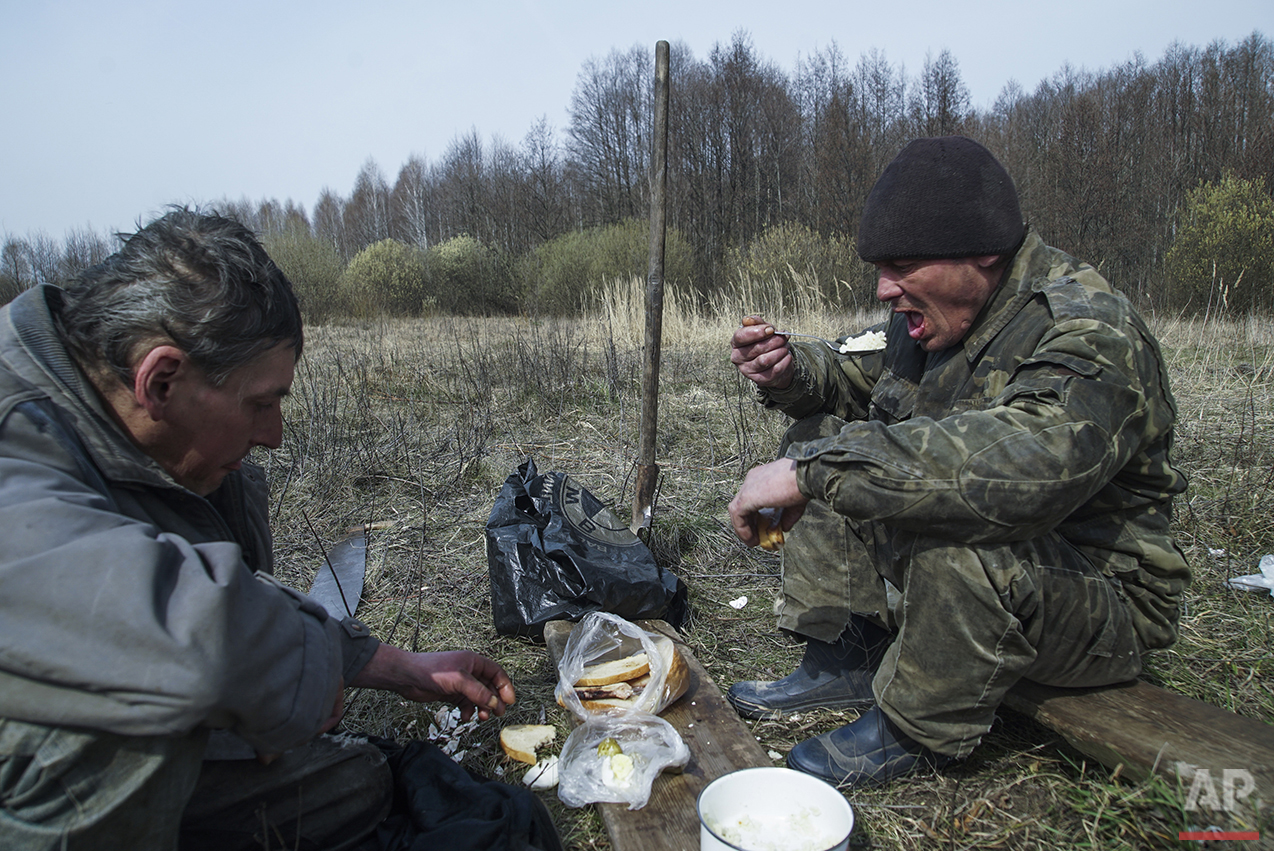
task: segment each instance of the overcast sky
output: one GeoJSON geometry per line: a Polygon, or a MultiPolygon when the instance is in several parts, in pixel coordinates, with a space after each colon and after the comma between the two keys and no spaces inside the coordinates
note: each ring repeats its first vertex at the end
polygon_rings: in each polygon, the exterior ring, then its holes
{"type": "Polygon", "coordinates": [[[128,229],[172,202],[195,203],[220,199],[292,199],[310,211],[324,186],[348,196],[360,166],[374,157],[389,181],[413,152],[436,162],[454,138],[471,130],[517,145],[541,115],[564,135],[571,92],[584,61],[639,44],[653,50],[657,40],[683,41],[699,60],[744,29],[760,57],[791,73],[798,59],[836,43],[851,65],[873,47],[915,76],[928,54],[952,51],[976,107],[989,107],[1010,78],[1029,90],[1067,64],[1095,72],[1124,62],[1139,51],[1152,63],[1175,41],[1200,47],[1220,38],[1232,46],[1254,31],[1274,37],[1274,3],[1269,0],[1071,0],[1067,2],[904,0],[877,3],[822,0],[734,0],[710,4],[687,0],[618,3],[601,0],[492,0],[469,3],[452,0],[219,0],[199,3],[174,0],[0,0],[0,235],[64,237],[71,228],[128,229]]]}

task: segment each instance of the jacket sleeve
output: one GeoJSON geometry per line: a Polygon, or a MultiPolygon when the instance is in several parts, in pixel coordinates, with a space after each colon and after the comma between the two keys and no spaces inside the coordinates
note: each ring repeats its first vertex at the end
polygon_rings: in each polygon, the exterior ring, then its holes
{"type": "MultiPolygon", "coordinates": [[[[260,572],[274,575],[272,536],[269,521],[269,489],[264,469],[246,459],[242,464],[241,489],[236,500],[236,493],[228,489],[229,479],[209,499],[223,515],[241,516],[250,529],[245,536],[254,542],[248,546],[257,551],[255,558],[244,556],[250,567],[260,572]]],[[[352,616],[341,617],[340,612],[328,612],[329,616],[339,618],[343,678],[346,683],[352,682],[374,654],[380,643],[361,620],[352,616]]]]}
{"type": "Polygon", "coordinates": [[[107,495],[88,485],[75,459],[44,430],[20,413],[11,412],[0,425],[0,528],[7,530],[0,556],[0,715],[47,724],[84,726],[129,735],[178,735],[200,725],[232,729],[261,751],[280,751],[311,739],[333,708],[343,666],[341,626],[317,605],[265,575],[249,572],[236,543],[194,543],[122,514],[107,495]]]}
{"type": "MultiPolygon", "coordinates": [[[[883,368],[883,353],[860,355],[839,354],[823,344],[795,341],[788,343],[794,359],[795,372],[792,384],[786,389],[758,388],[758,399],[765,407],[777,409],[796,420],[820,413],[828,413],[847,421],[863,420],[868,414],[872,391],[883,368]]],[[[883,326],[874,326],[871,330],[883,330],[883,326]]]]}
{"type": "Polygon", "coordinates": [[[798,486],[806,496],[827,501],[838,513],[858,519],[882,521],[899,528],[956,541],[994,542],[1026,539],[1053,529],[1097,492],[1128,464],[1144,443],[1156,439],[1158,426],[1150,416],[1141,376],[1150,370],[1146,340],[1093,319],[1076,319],[1055,325],[987,409],[962,412],[940,419],[918,417],[897,423],[851,422],[837,436],[792,446],[788,455],[797,458],[798,486]]]}

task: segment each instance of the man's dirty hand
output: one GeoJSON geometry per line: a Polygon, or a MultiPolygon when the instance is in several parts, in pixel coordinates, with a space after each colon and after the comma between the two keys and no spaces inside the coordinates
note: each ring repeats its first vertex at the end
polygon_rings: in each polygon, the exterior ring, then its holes
{"type": "Polygon", "coordinates": [[[459,706],[466,722],[476,713],[480,720],[503,715],[507,707],[515,702],[515,692],[510,678],[500,665],[485,656],[468,651],[452,651],[429,653],[413,653],[382,643],[373,657],[353,681],[351,685],[393,691],[414,702],[446,701],[459,706]]]}
{"type": "Polygon", "coordinates": [[[739,370],[741,374],[759,386],[781,390],[791,385],[795,370],[793,358],[785,337],[775,334],[775,327],[758,316],[744,317],[742,326],[734,331],[731,341],[731,361],[739,370]]]}
{"type": "Polygon", "coordinates": [[[781,528],[786,532],[790,530],[800,517],[809,501],[800,491],[797,485],[795,460],[783,458],[754,468],[748,472],[742,485],[728,508],[732,527],[739,538],[749,546],[759,545],[758,520],[761,509],[774,508],[782,510],[781,528]]]}

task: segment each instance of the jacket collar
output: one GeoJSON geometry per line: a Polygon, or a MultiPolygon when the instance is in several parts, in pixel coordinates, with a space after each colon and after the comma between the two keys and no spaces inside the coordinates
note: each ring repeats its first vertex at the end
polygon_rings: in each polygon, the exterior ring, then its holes
{"type": "Polygon", "coordinates": [[[1007,267],[999,285],[962,342],[968,362],[975,361],[994,338],[1036,294],[1040,282],[1046,275],[1048,263],[1042,263],[1042,255],[1048,253],[1049,249],[1038,235],[1031,229],[1007,267]]]}
{"type": "Polygon", "coordinates": [[[42,285],[23,292],[4,308],[6,322],[0,322],[0,363],[22,381],[36,389],[72,418],[77,432],[94,462],[108,479],[161,487],[181,488],[157,462],[135,445],[110,414],[89,380],[68,352],[57,329],[54,317],[62,302],[62,290],[56,286],[42,285]]]}

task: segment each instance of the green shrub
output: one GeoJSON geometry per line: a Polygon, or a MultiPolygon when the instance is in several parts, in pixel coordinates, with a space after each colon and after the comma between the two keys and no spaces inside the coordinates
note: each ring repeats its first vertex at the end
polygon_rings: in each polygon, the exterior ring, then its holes
{"type": "Polygon", "coordinates": [[[341,279],[340,287],[346,308],[353,316],[364,317],[386,314],[401,316],[419,316],[433,308],[432,300],[426,297],[426,264],[419,250],[392,239],[384,239],[363,249],[350,262],[341,279]]]}
{"type": "Polygon", "coordinates": [[[329,240],[312,235],[307,229],[289,228],[283,231],[266,233],[262,239],[264,247],[291,282],[297,295],[306,322],[321,323],[345,311],[339,285],[344,268],[344,264],[335,245],[329,240]]]}
{"type": "Polygon", "coordinates": [[[859,309],[874,303],[870,285],[864,282],[872,280],[869,267],[857,255],[853,240],[843,235],[823,236],[800,223],[790,222],[769,227],[750,243],[728,250],[725,260],[726,275],[735,285],[747,289],[776,287],[779,291],[772,294],[775,301],[792,303],[819,300],[831,307],[839,309],[859,309]],[[818,292],[806,292],[812,285],[818,292]]]}
{"type": "Polygon", "coordinates": [[[1242,312],[1274,308],[1274,203],[1262,179],[1248,180],[1226,174],[1220,182],[1203,184],[1188,194],[1178,232],[1166,258],[1173,304],[1182,307],[1191,307],[1198,311],[1217,309],[1242,312]]]}
{"type": "MultiPolygon", "coordinates": [[[[530,313],[558,315],[573,315],[597,306],[605,286],[618,279],[625,281],[633,277],[647,279],[649,275],[649,223],[640,219],[628,219],[620,223],[567,233],[541,245],[524,257],[519,270],[527,297],[524,307],[530,313]]],[[[665,282],[688,283],[692,276],[693,252],[678,230],[669,227],[665,238],[664,276],[665,282]]]]}
{"type": "Polygon", "coordinates": [[[428,292],[439,308],[446,312],[464,315],[487,315],[511,312],[516,309],[518,299],[513,289],[513,278],[509,271],[509,265],[500,253],[469,235],[462,235],[433,246],[427,251],[428,292]]]}

